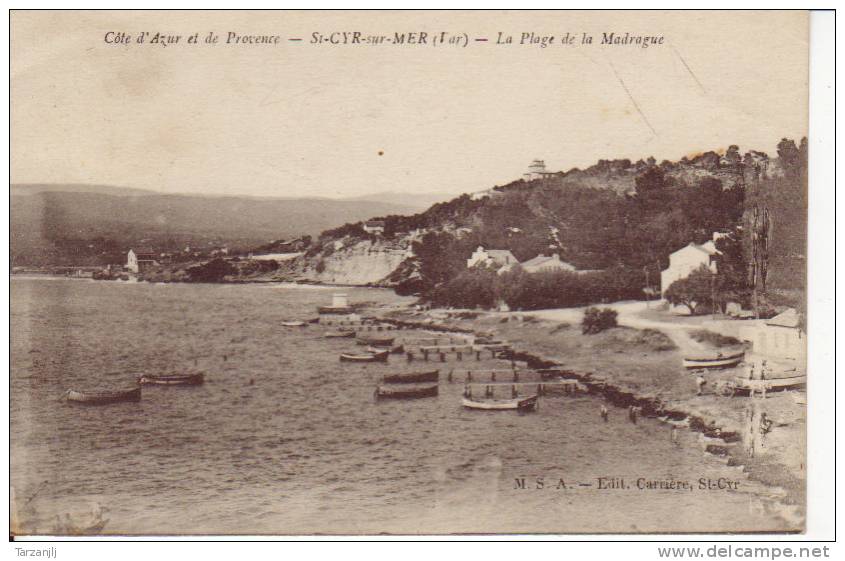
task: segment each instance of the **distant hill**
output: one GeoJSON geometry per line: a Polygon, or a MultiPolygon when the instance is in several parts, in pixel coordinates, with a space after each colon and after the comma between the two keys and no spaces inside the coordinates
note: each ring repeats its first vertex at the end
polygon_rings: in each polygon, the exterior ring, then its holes
{"type": "Polygon", "coordinates": [[[138,189],[101,185],[78,185],[11,184],[11,256],[13,265],[81,264],[102,264],[122,259],[128,247],[141,243],[163,250],[171,250],[190,245],[194,247],[221,245],[238,248],[250,248],[276,239],[315,234],[340,224],[362,220],[374,215],[414,212],[426,207],[410,201],[404,204],[387,201],[321,199],[317,198],[268,198],[224,196],[171,195],[138,189]]]}
{"type": "Polygon", "coordinates": [[[405,205],[417,207],[421,210],[425,209],[436,203],[451,200],[458,194],[454,193],[442,192],[407,193],[387,191],[378,193],[371,194],[341,199],[348,201],[357,201],[362,202],[366,201],[379,202],[400,205],[405,205]]]}

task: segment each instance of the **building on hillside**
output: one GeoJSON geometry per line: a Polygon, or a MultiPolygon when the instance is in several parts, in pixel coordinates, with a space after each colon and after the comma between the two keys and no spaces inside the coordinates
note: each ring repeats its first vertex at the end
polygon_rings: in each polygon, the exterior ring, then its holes
{"type": "Polygon", "coordinates": [[[685,278],[702,265],[708,267],[713,273],[717,272],[716,257],[721,253],[716,249],[715,242],[726,234],[717,232],[713,234],[713,239],[703,244],[696,244],[692,242],[683,248],[676,251],[669,256],[669,267],[661,272],[661,294],[664,294],[670,285],[677,280],[685,278]]]}
{"type": "Polygon", "coordinates": [[[523,179],[526,181],[532,181],[538,179],[544,179],[558,174],[547,171],[544,160],[535,159],[529,166],[527,173],[523,174],[523,179]]]}
{"type": "Polygon", "coordinates": [[[502,273],[508,270],[519,263],[512,253],[508,250],[485,250],[483,246],[479,246],[467,261],[467,268],[479,266],[496,268],[497,272],[502,273]]]}
{"type": "Polygon", "coordinates": [[[126,268],[129,272],[136,273],[142,273],[152,267],[159,265],[158,256],[152,249],[146,248],[133,248],[128,251],[126,268]]]}
{"type": "Polygon", "coordinates": [[[385,222],[380,220],[370,220],[372,221],[367,221],[363,224],[363,228],[365,232],[378,235],[383,234],[385,227],[385,222]]]}
{"type": "Polygon", "coordinates": [[[751,353],[763,359],[777,361],[795,361],[797,366],[804,366],[806,358],[806,336],[801,327],[800,316],[796,310],[791,308],[770,319],[751,322],[740,329],[740,338],[752,344],[751,353]]]}
{"type": "Polygon", "coordinates": [[[576,267],[560,259],[559,254],[546,255],[542,254],[520,264],[521,268],[528,273],[555,271],[576,271],[576,267]]]}

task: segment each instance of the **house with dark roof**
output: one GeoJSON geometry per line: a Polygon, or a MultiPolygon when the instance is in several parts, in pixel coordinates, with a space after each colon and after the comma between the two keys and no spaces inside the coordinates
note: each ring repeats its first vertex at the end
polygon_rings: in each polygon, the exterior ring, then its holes
{"type": "Polygon", "coordinates": [[[520,264],[521,268],[528,273],[559,271],[576,271],[576,267],[560,259],[559,254],[553,254],[549,255],[541,254],[520,264]]]}

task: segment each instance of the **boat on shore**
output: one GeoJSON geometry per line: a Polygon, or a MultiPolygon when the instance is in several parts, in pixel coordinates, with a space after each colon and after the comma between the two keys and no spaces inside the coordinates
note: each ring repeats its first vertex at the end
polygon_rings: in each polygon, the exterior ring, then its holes
{"type": "Polygon", "coordinates": [[[745,352],[744,350],[725,355],[719,353],[713,357],[687,357],[683,358],[683,366],[688,369],[726,368],[732,367],[738,365],[744,358],[745,352]]]}
{"type": "Polygon", "coordinates": [[[336,330],[334,331],[327,331],[324,335],[324,337],[329,338],[351,338],[355,337],[355,331],[351,330],[336,330]]]}
{"type": "Polygon", "coordinates": [[[139,386],[128,390],[97,392],[80,392],[72,389],[65,392],[64,397],[67,401],[91,405],[98,405],[122,402],[136,402],[141,400],[141,387],[139,386]]]}
{"type": "Polygon", "coordinates": [[[340,362],[362,362],[366,363],[373,362],[387,362],[390,352],[387,350],[375,353],[357,354],[351,354],[345,353],[340,355],[340,362]]]}
{"type": "Polygon", "coordinates": [[[407,384],[414,383],[439,382],[439,370],[434,370],[432,371],[392,374],[383,377],[383,382],[387,384],[407,384]]]}
{"type": "Polygon", "coordinates": [[[139,384],[144,385],[200,385],[204,383],[204,373],[193,373],[191,374],[161,375],[144,375],[138,378],[139,384]]]}
{"type": "Polygon", "coordinates": [[[283,321],[282,320],[281,325],[287,327],[304,327],[307,325],[306,322],[302,321],[283,321]]]}
{"type": "Polygon", "coordinates": [[[374,337],[370,337],[358,335],[356,339],[356,343],[360,345],[364,345],[374,347],[393,347],[394,342],[395,338],[393,337],[382,338],[374,337]]]}
{"type": "Polygon", "coordinates": [[[462,405],[467,408],[481,410],[508,410],[531,411],[537,409],[538,400],[538,396],[535,395],[524,398],[504,399],[492,399],[478,400],[466,397],[462,397],[462,405]]]}
{"type": "Polygon", "coordinates": [[[400,388],[385,386],[378,386],[375,393],[377,399],[412,399],[437,396],[439,392],[439,387],[437,384],[414,387],[409,387],[405,386],[400,388]]]}
{"type": "Polygon", "coordinates": [[[735,378],[732,385],[735,393],[760,393],[764,391],[768,392],[792,389],[799,389],[806,386],[806,374],[778,378],[756,379],[750,379],[739,377],[735,378]]]}

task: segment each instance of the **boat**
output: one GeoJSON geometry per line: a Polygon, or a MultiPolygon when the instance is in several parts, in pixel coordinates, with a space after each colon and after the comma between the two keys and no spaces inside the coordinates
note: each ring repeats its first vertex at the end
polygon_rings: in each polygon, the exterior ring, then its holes
{"type": "Polygon", "coordinates": [[[328,331],[323,335],[327,338],[350,338],[355,337],[355,331],[350,330],[346,331],[342,330],[336,331],[328,331]]]}
{"type": "Polygon", "coordinates": [[[439,370],[434,370],[432,371],[405,373],[387,375],[383,377],[383,382],[389,384],[399,384],[416,383],[435,382],[439,382],[439,370]]]}
{"type": "Polygon", "coordinates": [[[141,387],[140,386],[128,390],[101,392],[81,392],[73,390],[66,390],[64,397],[69,401],[79,403],[95,405],[132,401],[136,402],[141,400],[141,387]]]}
{"type": "Polygon", "coordinates": [[[806,374],[793,376],[776,378],[756,379],[750,379],[739,377],[735,378],[732,385],[735,393],[746,393],[755,392],[759,393],[764,390],[768,392],[773,391],[802,388],[806,386],[806,374]]]}
{"type": "Polygon", "coordinates": [[[357,344],[361,345],[365,345],[375,347],[392,347],[394,343],[395,338],[391,337],[386,338],[368,337],[359,335],[356,340],[357,344]]]}
{"type": "Polygon", "coordinates": [[[400,353],[404,352],[404,345],[400,345],[394,346],[387,346],[383,347],[377,346],[368,346],[366,351],[375,353],[380,352],[387,351],[394,354],[396,353],[400,353]]]}
{"type": "Polygon", "coordinates": [[[378,386],[375,393],[377,399],[411,399],[437,396],[440,388],[437,384],[423,386],[411,387],[404,386],[400,388],[392,387],[378,386]]]}
{"type": "Polygon", "coordinates": [[[282,320],[281,325],[287,327],[303,327],[307,325],[306,322],[302,321],[283,321],[282,320]]]}
{"type": "Polygon", "coordinates": [[[139,384],[145,385],[200,385],[204,383],[204,373],[194,373],[192,374],[160,375],[142,375],[138,380],[139,384]]]}
{"type": "Polygon", "coordinates": [[[738,351],[728,355],[718,354],[714,357],[707,357],[703,358],[699,357],[694,358],[686,356],[683,360],[683,366],[688,369],[723,368],[727,368],[735,366],[744,359],[745,351],[738,351]]]}
{"type": "Polygon", "coordinates": [[[340,354],[340,362],[387,362],[390,351],[386,350],[377,353],[355,354],[340,354]]]}
{"type": "Polygon", "coordinates": [[[462,405],[467,408],[482,410],[513,410],[528,411],[536,409],[538,401],[538,396],[534,395],[526,398],[502,399],[493,399],[477,400],[466,397],[462,398],[462,405]]]}

